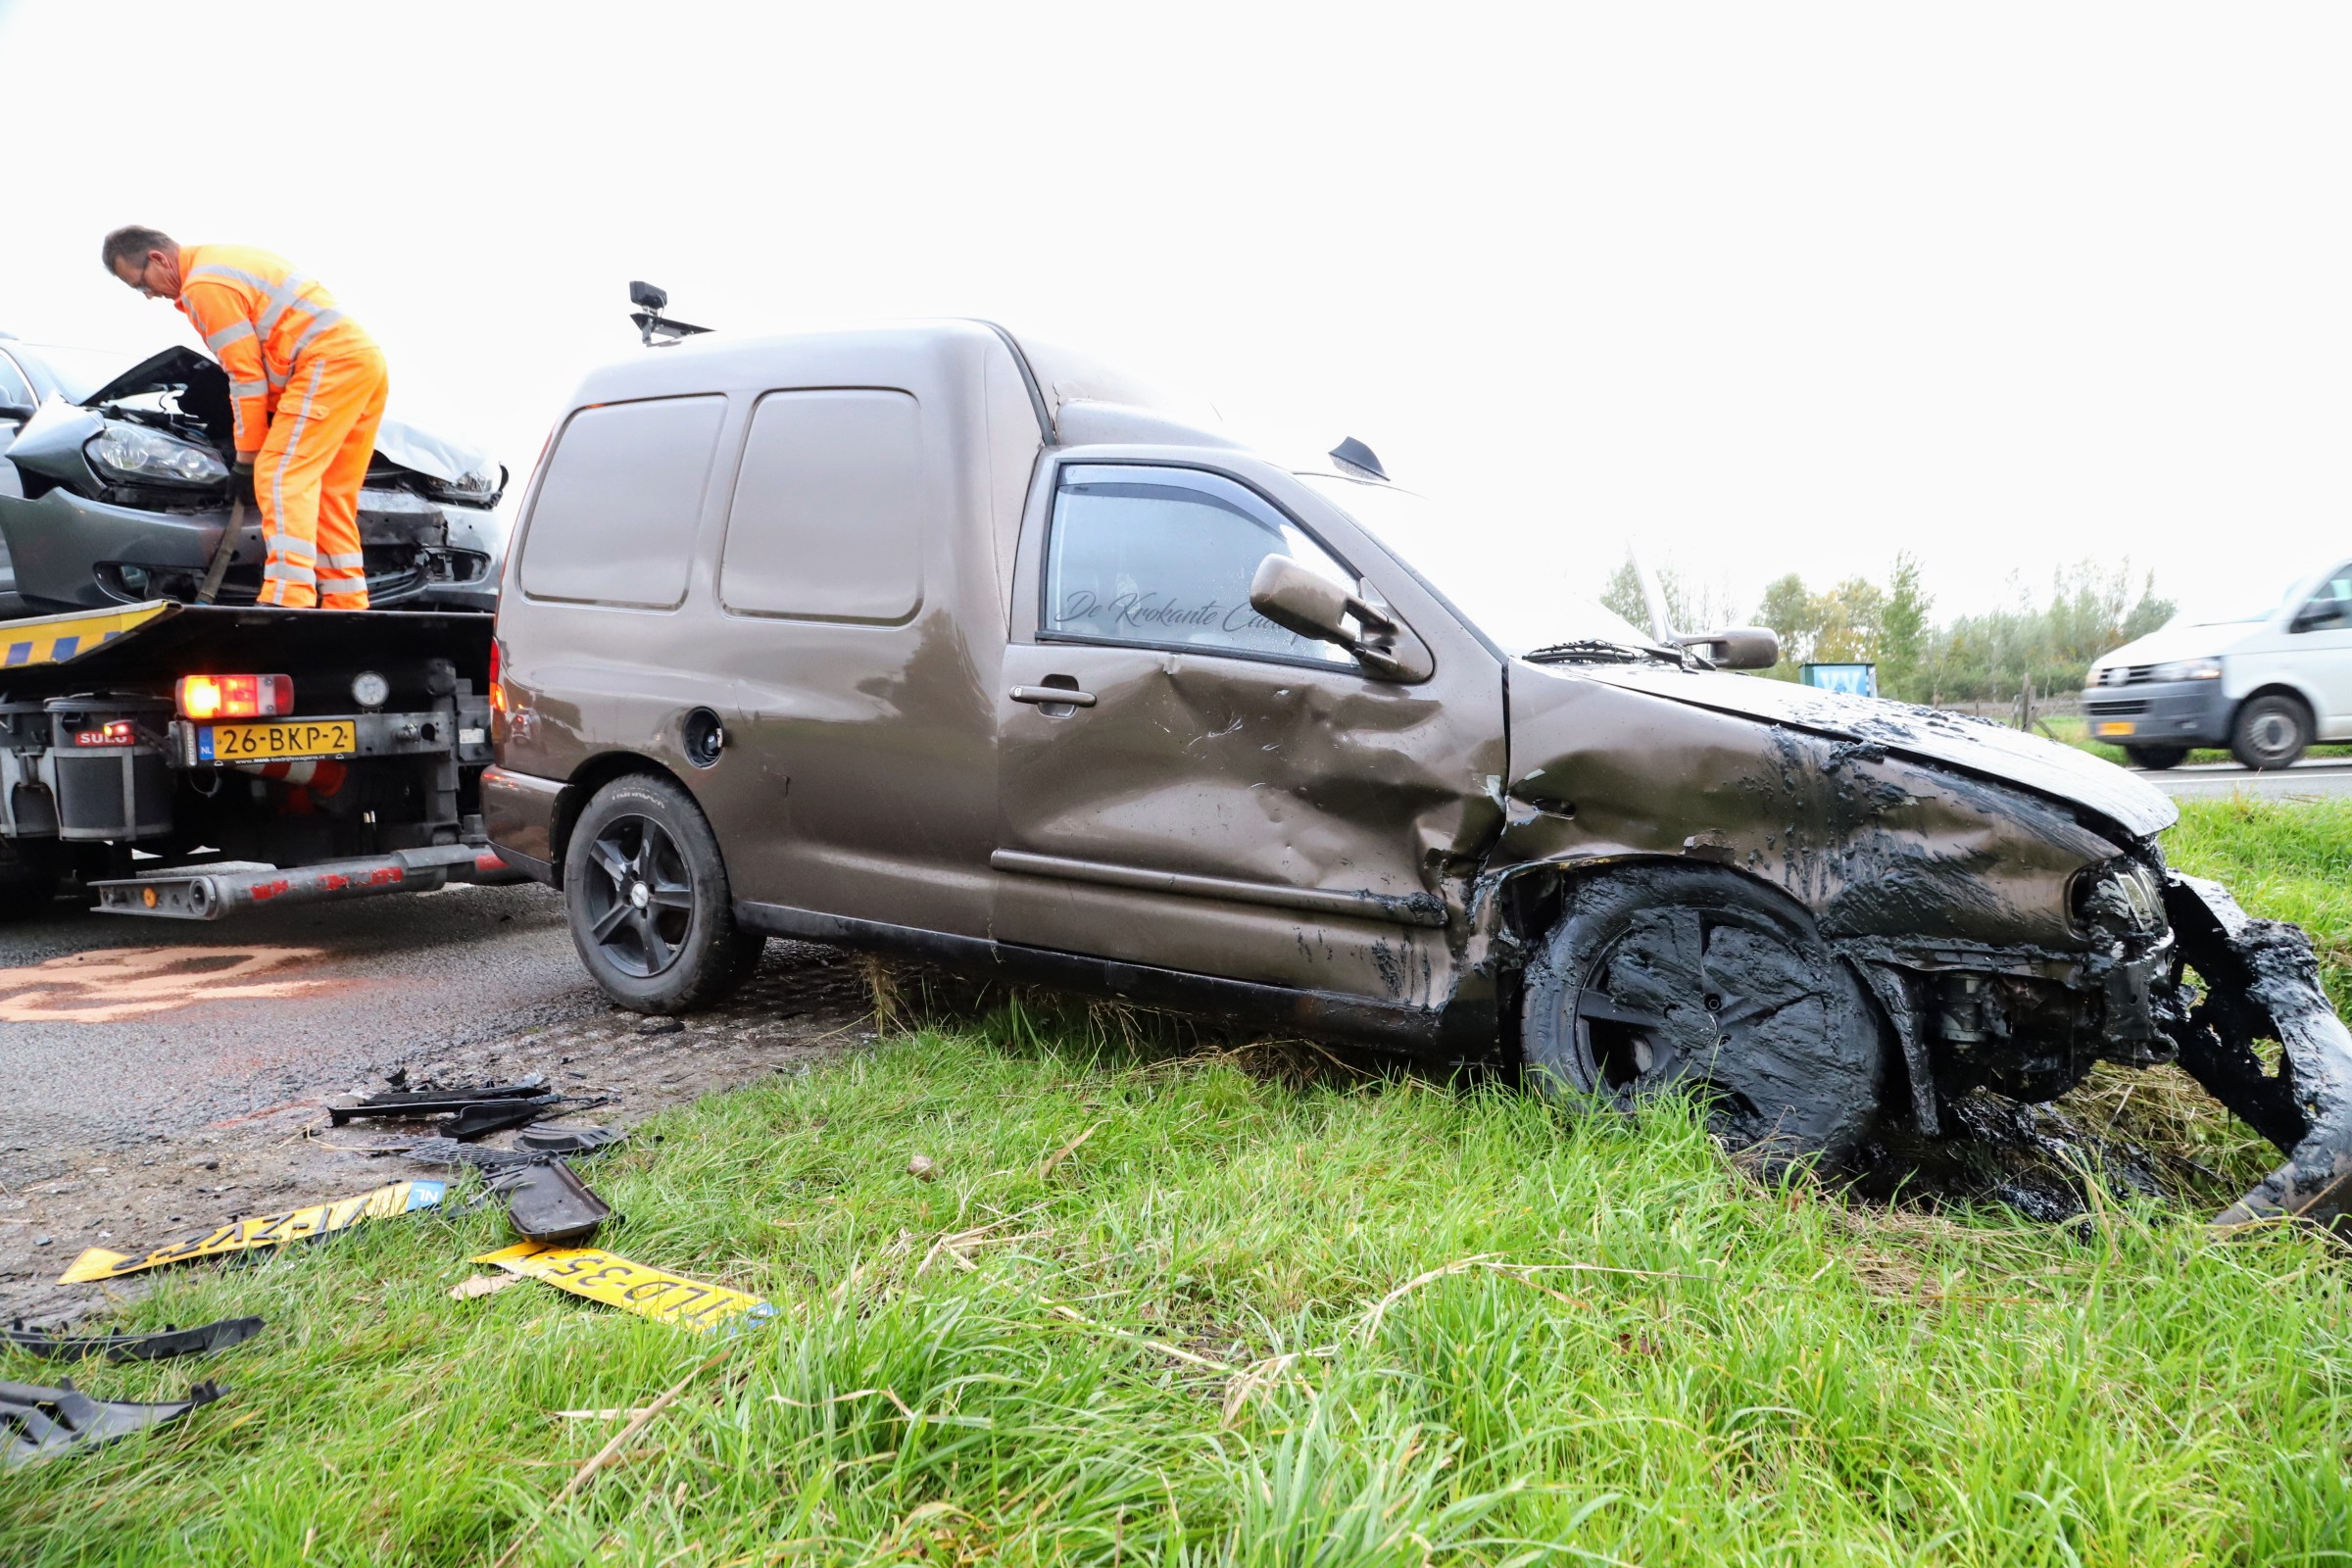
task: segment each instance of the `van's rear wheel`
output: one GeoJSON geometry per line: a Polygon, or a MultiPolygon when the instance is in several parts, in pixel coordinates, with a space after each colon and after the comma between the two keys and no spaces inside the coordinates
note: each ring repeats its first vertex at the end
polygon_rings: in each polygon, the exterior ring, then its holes
{"type": "Polygon", "coordinates": [[[1521,1027],[1525,1058],[1540,1080],[1558,1090],[1596,1097],[1628,1112],[1663,1093],[1692,1092],[1705,1102],[1711,1131],[1735,1152],[1753,1151],[1775,1164],[1812,1155],[1835,1161],[1856,1148],[1876,1116],[1886,1058],[1880,1021],[1857,977],[1828,950],[1802,909],[1759,884],[1722,867],[1682,865],[1642,867],[1593,878],[1572,887],[1566,911],[1528,973],[1521,1027]]]}
{"type": "Polygon", "coordinates": [[[652,1014],[679,1011],[714,1003],[737,989],[755,968],[765,939],[739,927],[733,916],[730,888],[715,836],[691,796],[667,778],[640,775],[615,780],[597,793],[573,827],[565,854],[564,894],[569,925],[583,963],[601,988],[620,1005],[652,1014]]]}

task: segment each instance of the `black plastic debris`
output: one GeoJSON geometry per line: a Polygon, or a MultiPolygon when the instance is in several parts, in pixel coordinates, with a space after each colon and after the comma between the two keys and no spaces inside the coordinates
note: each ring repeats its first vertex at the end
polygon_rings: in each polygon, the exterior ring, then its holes
{"type": "Polygon", "coordinates": [[[513,1226],[527,1241],[550,1243],[578,1240],[613,1214],[609,1204],[587,1187],[565,1161],[565,1155],[590,1156],[620,1144],[627,1135],[615,1129],[584,1125],[525,1129],[515,1149],[489,1148],[446,1136],[420,1140],[404,1151],[411,1159],[442,1166],[467,1165],[485,1173],[487,1190],[506,1201],[513,1226]]]}
{"type": "Polygon", "coordinates": [[[541,1124],[527,1127],[516,1136],[517,1149],[537,1153],[568,1155],[600,1152],[623,1140],[626,1135],[617,1129],[593,1125],[541,1124]]]}
{"type": "Polygon", "coordinates": [[[561,1158],[502,1169],[489,1178],[488,1186],[506,1200],[512,1228],[527,1241],[550,1244],[574,1241],[586,1236],[613,1212],[561,1158]]]}
{"type": "Polygon", "coordinates": [[[196,1384],[184,1399],[157,1404],[99,1400],[75,1389],[69,1379],[54,1387],[0,1382],[0,1464],[11,1468],[51,1456],[72,1447],[94,1446],[142,1429],[168,1423],[222,1396],[226,1391],[211,1381],[196,1384]]]}
{"type": "MultiPolygon", "coordinates": [[[[562,1107],[582,1110],[612,1102],[609,1097],[580,1099],[548,1089],[544,1075],[533,1074],[512,1083],[481,1086],[441,1087],[382,1094],[328,1107],[331,1125],[339,1126],[358,1118],[436,1119],[436,1135],[466,1142],[529,1123],[562,1107]]],[[[399,1152],[402,1146],[378,1146],[368,1152],[399,1152]]]]}
{"type": "Polygon", "coordinates": [[[561,1096],[544,1096],[539,1098],[481,1102],[465,1106],[440,1124],[444,1136],[466,1142],[528,1123],[568,1102],[561,1096]]]}
{"type": "Polygon", "coordinates": [[[171,1324],[163,1331],[140,1334],[67,1336],[62,1329],[27,1329],[20,1319],[0,1334],[0,1343],[29,1354],[55,1360],[77,1360],[103,1354],[109,1362],[155,1361],[186,1355],[205,1354],[234,1347],[255,1337],[265,1325],[261,1317],[226,1318],[184,1330],[171,1324]]]}
{"type": "Polygon", "coordinates": [[[384,1149],[378,1152],[404,1153],[407,1157],[423,1163],[440,1166],[466,1165],[486,1171],[504,1169],[541,1161],[555,1156],[463,1143],[447,1136],[437,1136],[384,1149]]]}
{"type": "Polygon", "coordinates": [[[486,1171],[551,1161],[565,1156],[587,1156],[605,1152],[625,1140],[626,1133],[602,1126],[528,1126],[517,1135],[516,1148],[505,1149],[461,1142],[452,1136],[437,1136],[382,1149],[382,1152],[399,1152],[420,1162],[442,1166],[467,1165],[486,1171]]]}
{"type": "Polygon", "coordinates": [[[461,1112],[474,1105],[531,1100],[550,1102],[562,1099],[549,1093],[544,1075],[534,1073],[510,1084],[407,1090],[375,1094],[349,1104],[328,1106],[331,1125],[339,1126],[357,1118],[414,1118],[461,1112]]]}

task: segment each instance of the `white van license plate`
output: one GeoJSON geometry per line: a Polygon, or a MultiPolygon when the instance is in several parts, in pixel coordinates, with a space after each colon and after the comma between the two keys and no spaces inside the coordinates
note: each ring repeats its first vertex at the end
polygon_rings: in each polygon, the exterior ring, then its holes
{"type": "Polygon", "coordinates": [[[2102,721],[2096,725],[2096,734],[2101,737],[2128,737],[2135,734],[2135,722],[2125,720],[2123,721],[2102,721]]]}

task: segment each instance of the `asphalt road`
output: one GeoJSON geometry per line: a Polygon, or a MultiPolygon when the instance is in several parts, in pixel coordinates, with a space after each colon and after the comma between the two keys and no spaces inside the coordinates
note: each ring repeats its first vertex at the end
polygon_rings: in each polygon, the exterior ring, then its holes
{"type": "Polygon", "coordinates": [[[2289,769],[2258,772],[2228,763],[2193,764],[2163,771],[2145,771],[2139,776],[2178,799],[2222,798],[2236,793],[2273,800],[2319,799],[2352,795],[2352,761],[2335,759],[2305,760],[2289,769]]]}
{"type": "Polygon", "coordinates": [[[602,1006],[573,955],[558,899],[543,887],[475,887],[246,915],[219,923],[150,921],[85,912],[65,901],[51,917],[0,929],[0,1182],[22,1154],[48,1148],[100,1149],[262,1114],[293,1099],[367,1085],[380,1064],[602,1006]]]}
{"type": "Polygon", "coordinates": [[[43,918],[0,926],[0,1318],[78,1316],[122,1285],[61,1287],[56,1275],[85,1248],[143,1249],[181,1239],[233,1215],[273,1212],[367,1191],[389,1180],[437,1174],[369,1148],[423,1129],[380,1120],[331,1128],[322,1106],[331,1096],[378,1091],[395,1069],[415,1083],[506,1082],[534,1072],[575,1102],[562,1114],[627,1128],[662,1107],[806,1065],[871,1039],[869,995],[854,959],[828,950],[771,942],[759,972],[735,998],[684,1019],[648,1020],[613,1006],[585,979],[554,894],[531,886],[473,887],[244,915],[215,925],[94,915],[65,901],[43,918]]]}

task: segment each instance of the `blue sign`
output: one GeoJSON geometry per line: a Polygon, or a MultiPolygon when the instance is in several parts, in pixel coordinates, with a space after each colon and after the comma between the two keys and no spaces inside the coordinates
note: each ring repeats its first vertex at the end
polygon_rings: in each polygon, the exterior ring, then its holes
{"type": "Polygon", "coordinates": [[[1875,662],[1851,662],[1847,663],[1804,663],[1799,668],[1800,682],[1807,686],[1853,695],[1871,697],[1877,696],[1875,662]]]}

